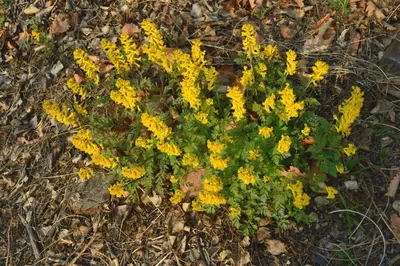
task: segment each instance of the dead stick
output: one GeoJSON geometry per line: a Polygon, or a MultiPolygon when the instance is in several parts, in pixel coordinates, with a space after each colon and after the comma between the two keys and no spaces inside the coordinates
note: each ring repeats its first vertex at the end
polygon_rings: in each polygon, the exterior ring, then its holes
{"type": "Polygon", "coordinates": [[[83,255],[87,248],[89,248],[95,239],[97,231],[99,224],[99,218],[96,218],[93,225],[93,234],[90,240],[89,241],[83,248],[80,252],[68,265],[69,266],[73,266],[78,259],[83,255]]]}
{"type": "Polygon", "coordinates": [[[30,226],[27,222],[22,216],[18,214],[19,217],[22,223],[26,229],[27,230],[31,245],[34,255],[37,260],[40,259],[40,253],[36,243],[32,228],[30,226]]]}

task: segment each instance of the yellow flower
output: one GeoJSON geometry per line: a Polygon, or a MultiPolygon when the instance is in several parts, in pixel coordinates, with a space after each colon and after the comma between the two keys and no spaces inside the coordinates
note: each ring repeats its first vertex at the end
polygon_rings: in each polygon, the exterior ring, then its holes
{"type": "Polygon", "coordinates": [[[263,181],[266,183],[270,181],[271,179],[272,178],[266,175],[263,176],[263,181]]]}
{"type": "Polygon", "coordinates": [[[268,139],[270,137],[273,130],[273,128],[271,127],[263,127],[259,128],[259,134],[263,136],[264,138],[268,139]]]}
{"type": "Polygon", "coordinates": [[[73,134],[71,141],[74,146],[78,149],[82,151],[91,155],[95,154],[99,154],[101,151],[99,146],[93,142],[93,138],[89,130],[85,129],[80,129],[74,136],[73,134]]]}
{"type": "Polygon", "coordinates": [[[143,45],[142,48],[143,53],[147,54],[149,60],[156,64],[161,65],[168,73],[172,72],[173,68],[172,69],[173,63],[168,60],[166,52],[166,47],[163,41],[162,36],[156,25],[149,20],[151,19],[146,19],[142,21],[142,28],[145,32],[149,39],[148,43],[143,45]]]}
{"type": "Polygon", "coordinates": [[[304,124],[304,128],[302,131],[301,129],[301,133],[305,136],[309,136],[310,132],[311,129],[309,128],[307,124],[304,124]]]}
{"type": "Polygon", "coordinates": [[[39,30],[38,29],[34,29],[31,33],[31,34],[33,38],[36,42],[40,42],[41,38],[41,35],[39,30]]]}
{"type": "Polygon", "coordinates": [[[182,164],[183,166],[187,166],[189,165],[195,167],[195,168],[199,166],[199,162],[197,157],[196,156],[196,155],[189,153],[185,153],[182,160],[182,164]]]}
{"type": "Polygon", "coordinates": [[[128,35],[123,33],[120,35],[120,39],[124,52],[125,52],[126,60],[128,64],[130,67],[134,66],[139,67],[140,57],[136,44],[132,38],[128,35]]]}
{"type": "Polygon", "coordinates": [[[197,200],[192,201],[191,206],[192,204],[192,209],[195,211],[199,212],[203,211],[203,207],[201,201],[199,199],[195,199],[197,200]]]}
{"type": "Polygon", "coordinates": [[[223,188],[223,184],[222,180],[218,177],[214,175],[210,177],[209,177],[204,180],[204,191],[213,192],[218,192],[222,190],[223,188]]]}
{"type": "Polygon", "coordinates": [[[228,158],[224,159],[219,155],[215,154],[211,154],[210,157],[210,162],[213,168],[217,169],[218,170],[223,170],[228,167],[228,163],[230,159],[228,158]]]}
{"type": "Polygon", "coordinates": [[[96,153],[98,154],[93,154],[91,157],[93,164],[106,168],[115,168],[117,165],[118,158],[107,156],[102,155],[101,153],[96,153]]]}
{"type": "Polygon", "coordinates": [[[356,154],[357,149],[354,144],[348,144],[348,146],[343,149],[343,152],[348,156],[350,156],[356,154]]]}
{"type": "Polygon", "coordinates": [[[253,84],[254,83],[254,79],[253,70],[252,68],[248,69],[247,70],[247,66],[244,66],[243,72],[243,76],[241,77],[240,82],[245,89],[248,86],[253,84]]]}
{"type": "Polygon", "coordinates": [[[323,80],[325,75],[328,73],[329,69],[329,68],[328,64],[322,61],[317,61],[313,67],[312,66],[313,73],[309,75],[309,79],[310,78],[312,83],[316,86],[316,82],[323,80]]]}
{"type": "Polygon", "coordinates": [[[340,165],[336,165],[336,169],[339,174],[340,174],[344,173],[345,169],[343,164],[338,164],[340,165]]]}
{"type": "Polygon", "coordinates": [[[88,167],[86,168],[80,168],[79,172],[78,173],[79,177],[82,179],[90,179],[92,176],[93,178],[94,172],[93,168],[88,167]]]}
{"type": "Polygon", "coordinates": [[[202,42],[198,39],[197,39],[192,42],[191,55],[191,56],[193,63],[201,68],[205,65],[206,62],[204,57],[205,53],[205,51],[201,51],[202,42]]]}
{"type": "Polygon", "coordinates": [[[207,142],[207,146],[209,150],[213,153],[218,154],[220,154],[222,151],[226,146],[226,145],[218,141],[212,141],[208,140],[207,142]]]}
{"type": "Polygon", "coordinates": [[[73,54],[76,61],[79,66],[86,74],[86,76],[96,84],[98,85],[100,80],[98,73],[99,73],[99,67],[92,61],[90,59],[86,52],[81,49],[76,49],[73,54]]]}
{"type": "Polygon", "coordinates": [[[303,192],[303,185],[301,181],[297,180],[296,184],[289,184],[287,187],[287,189],[291,190],[294,198],[294,204],[297,208],[302,209],[310,203],[310,198],[307,194],[303,192]]]}
{"type": "Polygon", "coordinates": [[[287,82],[285,88],[281,91],[277,92],[281,95],[281,99],[280,102],[284,105],[285,109],[283,114],[280,114],[280,118],[285,121],[289,121],[292,117],[296,117],[299,115],[299,111],[303,110],[304,108],[304,101],[299,102],[295,102],[296,98],[294,94],[292,87],[291,89],[288,83],[287,82]]]}
{"type": "Polygon", "coordinates": [[[85,116],[89,113],[88,112],[83,106],[78,104],[79,103],[74,103],[74,105],[73,105],[76,112],[81,115],[84,116],[85,116]]]}
{"type": "Polygon", "coordinates": [[[245,103],[243,94],[239,88],[240,87],[235,86],[234,87],[230,87],[228,88],[228,92],[226,95],[227,97],[232,99],[232,109],[234,110],[234,114],[233,115],[238,121],[245,117],[244,116],[246,112],[244,105],[245,103]]]}
{"type": "Polygon", "coordinates": [[[87,94],[87,92],[85,88],[81,87],[79,83],[73,78],[69,78],[66,84],[67,86],[73,93],[78,95],[82,97],[82,99],[85,99],[87,94]]]}
{"type": "Polygon", "coordinates": [[[276,45],[273,45],[269,44],[264,48],[264,52],[265,58],[266,56],[268,60],[269,58],[269,60],[274,58],[278,56],[278,49],[276,45]]]}
{"type": "Polygon", "coordinates": [[[271,112],[275,107],[275,95],[273,94],[269,96],[268,96],[264,102],[263,103],[264,109],[267,113],[271,113],[271,112]]]}
{"type": "Polygon", "coordinates": [[[265,78],[267,71],[267,67],[263,62],[262,64],[261,62],[257,64],[256,69],[257,73],[263,78],[265,78]]]}
{"type": "Polygon", "coordinates": [[[231,218],[235,218],[239,216],[241,213],[240,209],[234,208],[235,207],[230,207],[229,210],[229,214],[231,218]]]}
{"type": "Polygon", "coordinates": [[[177,178],[173,175],[170,177],[170,182],[173,184],[175,184],[179,182],[179,179],[177,178]]]}
{"type": "Polygon", "coordinates": [[[177,145],[172,142],[165,142],[161,141],[156,144],[157,148],[162,152],[167,154],[171,156],[179,156],[181,153],[181,151],[177,145]]]}
{"type": "Polygon", "coordinates": [[[296,59],[297,55],[296,54],[293,50],[288,50],[290,51],[286,52],[287,58],[286,65],[287,65],[286,69],[286,73],[289,75],[294,75],[296,71],[297,63],[296,59]]]}
{"type": "Polygon", "coordinates": [[[154,133],[154,134],[158,139],[162,141],[166,138],[170,137],[172,133],[172,131],[162,120],[155,116],[152,116],[147,113],[143,113],[141,116],[141,121],[144,126],[150,131],[154,133]]]}
{"type": "Polygon", "coordinates": [[[284,153],[289,152],[292,142],[289,136],[282,136],[278,144],[277,152],[278,151],[280,153],[284,153]]]}
{"type": "Polygon", "coordinates": [[[352,93],[350,98],[345,100],[339,107],[339,112],[343,115],[339,118],[335,115],[334,118],[337,122],[336,127],[337,132],[342,134],[342,136],[346,136],[350,135],[351,130],[351,126],[355,120],[359,115],[363,105],[364,97],[363,99],[364,92],[362,92],[360,88],[356,86],[352,86],[352,93]]]}
{"type": "Polygon", "coordinates": [[[240,167],[238,171],[238,179],[243,181],[246,185],[255,183],[254,167],[252,166],[248,167],[240,167]]]}
{"type": "Polygon", "coordinates": [[[223,195],[219,194],[221,193],[206,191],[202,191],[200,192],[199,193],[199,199],[201,203],[208,205],[218,205],[225,204],[226,202],[226,200],[223,195]]]}
{"type": "Polygon", "coordinates": [[[242,27],[242,38],[243,50],[247,56],[250,59],[253,55],[257,55],[259,53],[260,47],[261,46],[257,45],[254,27],[250,24],[244,24],[242,27]]]}
{"type": "Polygon", "coordinates": [[[329,199],[334,199],[336,194],[338,194],[338,192],[334,187],[328,186],[326,187],[326,191],[328,194],[326,198],[329,199]]]}
{"type": "Polygon", "coordinates": [[[208,114],[209,113],[200,111],[196,113],[195,112],[194,118],[195,116],[195,119],[199,121],[202,124],[207,124],[208,122],[208,114]]]}
{"type": "Polygon", "coordinates": [[[119,182],[117,182],[117,183],[113,185],[108,188],[109,194],[112,196],[116,196],[114,197],[120,198],[124,196],[125,192],[123,188],[123,184],[119,182]]]}
{"type": "Polygon", "coordinates": [[[146,170],[145,170],[144,166],[137,166],[135,167],[122,167],[122,175],[127,178],[130,179],[138,179],[145,175],[146,174],[146,170]]]}
{"type": "Polygon", "coordinates": [[[110,96],[111,99],[118,104],[122,105],[126,108],[132,111],[134,111],[135,108],[137,104],[140,100],[141,98],[137,96],[136,92],[133,86],[130,85],[130,81],[119,78],[118,78],[115,85],[119,90],[117,91],[111,91],[110,96]]]}
{"type": "Polygon", "coordinates": [[[250,150],[249,153],[249,159],[251,160],[255,160],[262,155],[260,154],[259,150],[250,150]]]}
{"type": "Polygon", "coordinates": [[[185,197],[185,193],[181,190],[180,189],[176,190],[174,194],[170,199],[171,202],[175,205],[179,204],[185,197]]]}
{"type": "Polygon", "coordinates": [[[43,106],[42,106],[45,112],[51,116],[56,120],[59,122],[68,126],[77,127],[78,125],[75,113],[69,109],[67,105],[65,104],[62,105],[61,109],[58,104],[54,102],[48,101],[47,100],[43,102],[43,106]]]}
{"type": "Polygon", "coordinates": [[[212,90],[215,86],[218,80],[219,74],[215,69],[215,68],[211,66],[212,67],[207,68],[203,68],[203,69],[207,83],[207,88],[208,90],[212,90]]]}
{"type": "Polygon", "coordinates": [[[146,139],[142,137],[138,137],[135,142],[135,145],[139,147],[141,147],[147,149],[151,149],[153,145],[151,139],[146,139]]]}
{"type": "Polygon", "coordinates": [[[110,61],[114,66],[117,71],[118,74],[123,74],[130,70],[130,68],[124,57],[120,52],[120,51],[116,44],[111,43],[110,41],[106,39],[102,39],[101,42],[101,47],[110,61]]]}

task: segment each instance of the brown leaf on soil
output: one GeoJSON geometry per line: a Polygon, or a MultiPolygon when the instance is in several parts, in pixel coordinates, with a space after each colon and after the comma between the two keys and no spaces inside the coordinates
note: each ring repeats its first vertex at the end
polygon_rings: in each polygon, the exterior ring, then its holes
{"type": "Polygon", "coordinates": [[[202,181],[202,177],[204,173],[204,169],[198,169],[198,170],[191,172],[184,177],[183,181],[180,185],[181,190],[186,194],[189,196],[196,196],[202,189],[203,184],[202,181]]]}
{"type": "Polygon", "coordinates": [[[24,137],[18,137],[17,139],[19,143],[30,145],[38,142],[41,139],[37,138],[32,140],[28,140],[24,137]]]}
{"type": "Polygon", "coordinates": [[[262,7],[263,0],[250,0],[249,2],[251,9],[256,9],[254,8],[262,7]]]}
{"type": "Polygon", "coordinates": [[[22,31],[24,32],[19,33],[18,40],[16,42],[21,49],[21,46],[29,40],[30,34],[26,31],[22,31]]]}
{"type": "Polygon", "coordinates": [[[80,83],[84,82],[84,78],[83,78],[79,75],[78,74],[74,74],[73,76],[76,82],[80,84],[80,83]]]}
{"type": "Polygon", "coordinates": [[[29,6],[29,7],[23,10],[23,11],[25,14],[30,15],[38,13],[41,10],[32,5],[29,6]]]}
{"type": "Polygon", "coordinates": [[[303,2],[303,0],[294,0],[299,8],[303,8],[305,6],[303,2]]]}
{"type": "Polygon", "coordinates": [[[267,251],[273,255],[279,255],[283,253],[287,252],[286,249],[286,245],[282,242],[278,240],[268,239],[264,241],[266,242],[267,247],[267,251]]]}
{"type": "Polygon", "coordinates": [[[333,39],[335,35],[335,29],[331,25],[334,19],[330,18],[327,21],[322,24],[317,35],[307,40],[306,41],[304,45],[303,51],[305,54],[309,54],[315,52],[320,52],[326,50],[332,43],[333,39]]]}
{"type": "Polygon", "coordinates": [[[397,192],[398,187],[400,182],[400,171],[391,171],[390,173],[392,177],[392,179],[390,183],[386,194],[384,195],[386,196],[394,198],[397,192]]]}
{"type": "Polygon", "coordinates": [[[298,176],[302,177],[306,177],[308,175],[305,173],[301,173],[301,171],[297,168],[293,166],[290,166],[288,171],[285,170],[281,171],[281,174],[286,177],[287,176],[290,174],[291,174],[291,177],[298,177],[298,176]]]}
{"type": "Polygon", "coordinates": [[[287,39],[291,39],[296,33],[296,30],[292,27],[285,26],[281,26],[280,28],[280,32],[283,38],[287,39]]]}
{"type": "Polygon", "coordinates": [[[64,33],[69,29],[70,25],[69,19],[67,15],[62,13],[56,15],[55,16],[52,23],[50,27],[50,34],[54,35],[55,34],[60,34],[64,33]]]}
{"type": "Polygon", "coordinates": [[[232,85],[235,81],[237,78],[237,77],[232,67],[233,66],[226,65],[222,65],[218,70],[219,76],[219,80],[222,85],[232,85]]]}
{"type": "Polygon", "coordinates": [[[379,8],[375,5],[373,1],[368,1],[367,3],[366,10],[368,17],[370,17],[375,16],[375,17],[379,22],[383,20],[386,17],[379,8]]]}
{"type": "Polygon", "coordinates": [[[391,218],[391,226],[394,234],[398,241],[400,241],[400,218],[396,213],[392,213],[391,218]]]}
{"type": "Polygon", "coordinates": [[[141,30],[140,29],[136,24],[125,24],[122,29],[121,32],[121,33],[126,34],[132,37],[133,36],[137,33],[140,33],[141,30]]]}
{"type": "Polygon", "coordinates": [[[352,40],[351,45],[349,48],[349,53],[355,55],[353,54],[357,54],[359,47],[361,39],[361,34],[358,32],[356,32],[352,40]]]}

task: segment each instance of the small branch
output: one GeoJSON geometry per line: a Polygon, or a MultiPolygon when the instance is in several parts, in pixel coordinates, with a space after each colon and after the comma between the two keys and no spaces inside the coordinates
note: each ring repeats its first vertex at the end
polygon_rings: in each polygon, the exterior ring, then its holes
{"type": "Polygon", "coordinates": [[[20,215],[18,214],[19,217],[22,223],[26,229],[28,234],[31,245],[35,258],[36,260],[40,259],[40,253],[38,247],[36,243],[34,234],[32,229],[25,219],[20,215]]]}

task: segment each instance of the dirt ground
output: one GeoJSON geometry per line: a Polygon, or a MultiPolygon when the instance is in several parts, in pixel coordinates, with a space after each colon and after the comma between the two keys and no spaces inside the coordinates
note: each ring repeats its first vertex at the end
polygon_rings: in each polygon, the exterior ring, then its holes
{"type": "Polygon", "coordinates": [[[392,0],[268,0],[195,1],[75,0],[0,0],[0,46],[1,50],[0,69],[0,265],[279,265],[400,265],[400,192],[396,192],[395,182],[400,174],[400,62],[399,41],[400,2],[392,0]],[[190,48],[189,40],[200,38],[204,43],[208,62],[216,67],[222,80],[231,79],[235,70],[234,57],[240,49],[240,28],[243,23],[251,23],[256,26],[259,42],[276,44],[283,49],[294,49],[304,65],[316,58],[328,62],[331,70],[329,76],[315,96],[322,103],[320,114],[331,114],[354,84],[365,90],[365,102],[362,113],[353,130],[351,138],[361,149],[354,170],[331,181],[341,194],[337,201],[327,202],[315,193],[308,210],[316,221],[311,225],[291,223],[285,232],[267,221],[260,221],[258,233],[251,237],[245,237],[233,227],[224,209],[212,215],[188,211],[185,205],[172,207],[167,199],[145,196],[133,204],[128,200],[111,198],[107,193],[108,181],[100,175],[83,183],[76,175],[83,155],[73,148],[69,140],[74,131],[51,120],[44,113],[40,104],[46,99],[65,99],[69,93],[64,89],[66,80],[73,72],[73,50],[78,47],[97,54],[101,38],[115,38],[125,25],[141,40],[140,23],[144,18],[151,18],[163,32],[168,47],[190,48]],[[35,27],[47,37],[41,45],[32,40],[32,31],[35,27]],[[388,189],[394,191],[393,195],[387,196],[388,189]]]}

